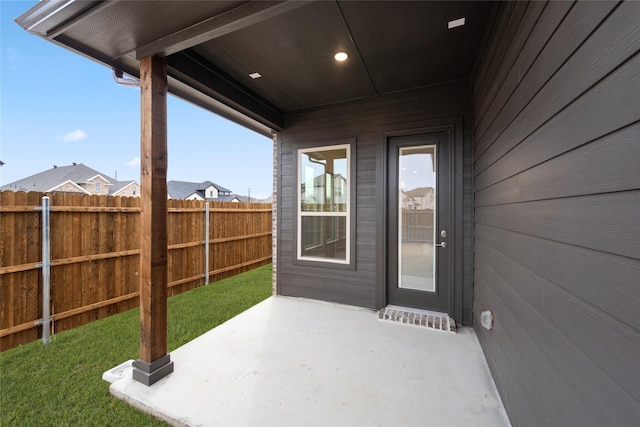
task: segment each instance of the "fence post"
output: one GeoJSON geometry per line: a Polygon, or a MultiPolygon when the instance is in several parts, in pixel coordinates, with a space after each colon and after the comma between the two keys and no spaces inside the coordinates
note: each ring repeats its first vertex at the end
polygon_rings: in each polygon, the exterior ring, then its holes
{"type": "Polygon", "coordinates": [[[50,199],[47,195],[42,198],[42,277],[43,281],[42,310],[42,340],[44,345],[50,344],[50,269],[51,265],[50,254],[50,199]]]}
{"type": "Polygon", "coordinates": [[[210,203],[208,202],[206,203],[205,212],[206,217],[205,222],[205,280],[205,285],[209,283],[210,278],[209,274],[210,270],[209,265],[209,252],[210,248],[209,244],[210,222],[210,203]]]}

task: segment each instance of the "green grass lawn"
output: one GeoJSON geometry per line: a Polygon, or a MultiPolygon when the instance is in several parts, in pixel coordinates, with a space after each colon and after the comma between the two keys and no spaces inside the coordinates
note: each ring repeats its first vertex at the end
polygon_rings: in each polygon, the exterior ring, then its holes
{"type": "MultiPolygon", "coordinates": [[[[137,359],[139,355],[139,310],[135,309],[67,331],[52,336],[50,345],[44,346],[40,340],[0,353],[0,426],[156,426],[164,424],[160,421],[139,411],[110,395],[108,390],[109,384],[101,379],[102,373],[129,359],[137,359]]],[[[168,305],[168,345],[170,351],[184,344],[265,299],[271,295],[271,264],[170,298],[168,305]]]]}

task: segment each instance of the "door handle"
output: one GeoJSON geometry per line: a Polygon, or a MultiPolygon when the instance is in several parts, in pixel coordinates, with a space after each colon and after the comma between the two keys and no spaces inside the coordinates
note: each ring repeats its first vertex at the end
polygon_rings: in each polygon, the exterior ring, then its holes
{"type": "Polygon", "coordinates": [[[443,243],[436,243],[435,246],[445,248],[447,247],[447,243],[445,242],[441,242],[443,243]]]}

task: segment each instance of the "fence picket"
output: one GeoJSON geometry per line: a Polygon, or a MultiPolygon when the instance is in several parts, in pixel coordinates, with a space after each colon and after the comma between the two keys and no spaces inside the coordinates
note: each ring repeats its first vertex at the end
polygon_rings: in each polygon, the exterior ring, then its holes
{"type": "MultiPolygon", "coordinates": [[[[52,329],[55,333],[138,306],[140,198],[83,195],[67,193],[51,193],[51,273],[52,329]]],[[[209,247],[209,273],[211,282],[269,263],[271,259],[271,208],[268,204],[210,202],[210,226],[208,238],[203,240],[206,222],[205,201],[168,200],[169,274],[168,295],[174,295],[205,284],[206,269],[205,248],[209,247]]],[[[41,215],[38,209],[43,193],[6,191],[0,194],[0,351],[37,339],[41,336],[41,327],[36,324],[42,317],[41,272],[36,266],[41,262],[41,215]]]]}
{"type": "MultiPolygon", "coordinates": [[[[26,245],[26,261],[30,263],[38,263],[42,257],[42,247],[41,216],[40,212],[35,209],[23,215],[26,225],[27,232],[25,237],[26,245]]],[[[26,291],[27,295],[26,297],[27,301],[25,317],[30,318],[38,317],[39,313],[42,308],[42,290],[40,284],[41,273],[37,270],[33,270],[24,272],[26,291]]],[[[26,204],[36,206],[42,203],[38,193],[27,193],[26,204]]],[[[33,329],[29,332],[29,338],[34,340],[41,336],[41,330],[33,329]]]]}
{"type": "MultiPolygon", "coordinates": [[[[15,273],[8,275],[0,275],[0,329],[4,329],[13,326],[17,324],[14,319],[14,289],[15,273]]],[[[16,264],[14,257],[14,252],[8,248],[14,243],[15,221],[16,213],[3,211],[1,214],[0,229],[0,235],[9,245],[0,245],[0,267],[7,267],[16,264]]],[[[15,193],[11,192],[0,192],[0,207],[5,207],[15,205],[15,193]]],[[[6,345],[14,346],[14,335],[2,339],[6,345]]]]}

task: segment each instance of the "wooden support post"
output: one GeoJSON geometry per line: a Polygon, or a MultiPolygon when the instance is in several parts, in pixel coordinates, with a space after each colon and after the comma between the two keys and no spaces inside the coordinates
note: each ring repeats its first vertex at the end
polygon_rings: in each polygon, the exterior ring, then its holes
{"type": "Polygon", "coordinates": [[[140,291],[140,358],[134,363],[133,378],[149,386],[173,371],[173,364],[167,351],[167,294],[168,272],[167,227],[167,110],[166,100],[167,86],[166,58],[154,56],[143,58],[140,63],[141,117],[141,238],[140,291]]]}

